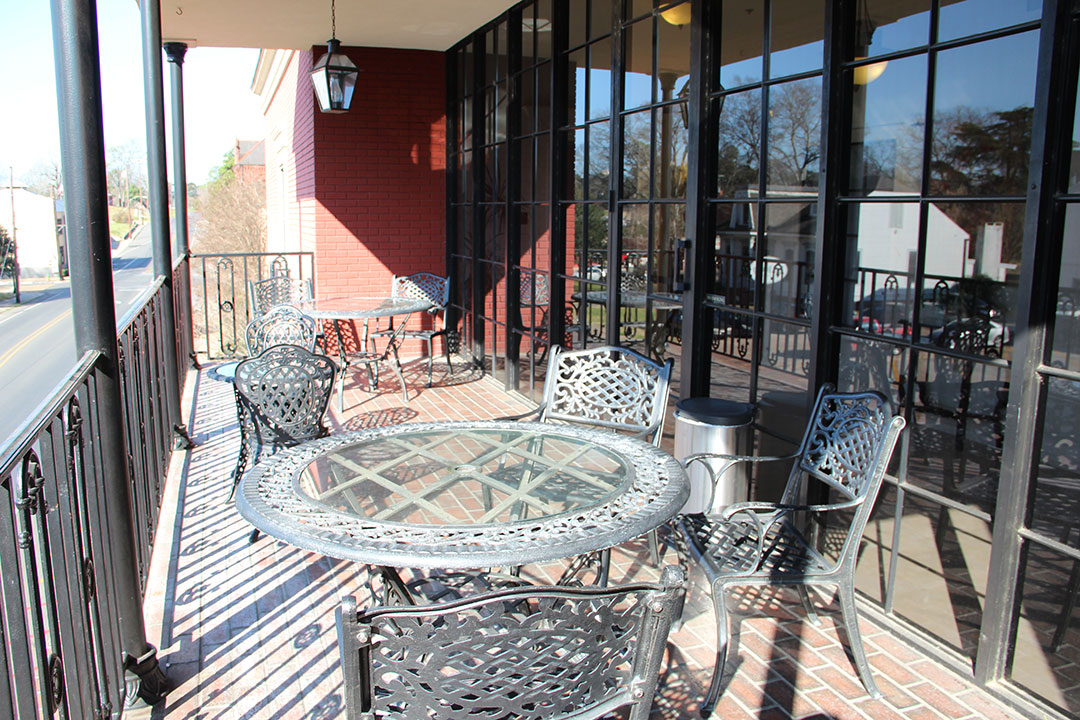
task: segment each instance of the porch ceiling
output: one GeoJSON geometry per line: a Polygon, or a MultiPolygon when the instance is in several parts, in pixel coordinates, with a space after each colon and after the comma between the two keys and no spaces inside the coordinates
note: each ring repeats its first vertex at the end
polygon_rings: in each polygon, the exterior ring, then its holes
{"type": "MultiPolygon", "coordinates": [[[[306,50],[312,46],[324,44],[331,35],[330,1],[289,0],[162,0],[161,5],[162,36],[165,41],[181,41],[193,46],[239,47],[306,50]]],[[[439,50],[446,50],[467,34],[515,4],[509,0],[343,0],[336,4],[336,36],[344,45],[439,50]]]]}

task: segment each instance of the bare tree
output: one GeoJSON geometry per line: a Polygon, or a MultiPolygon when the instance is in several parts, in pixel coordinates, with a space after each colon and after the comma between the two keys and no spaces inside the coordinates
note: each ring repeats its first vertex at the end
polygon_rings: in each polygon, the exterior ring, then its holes
{"type": "Polygon", "coordinates": [[[37,162],[24,176],[27,189],[38,194],[54,198],[62,196],[62,172],[59,162],[53,158],[49,160],[37,162]]]}
{"type": "Polygon", "coordinates": [[[266,250],[265,186],[263,181],[240,182],[231,178],[226,182],[214,183],[200,194],[194,205],[197,216],[193,227],[194,233],[193,249],[202,253],[225,252],[261,252],[266,250]]]}

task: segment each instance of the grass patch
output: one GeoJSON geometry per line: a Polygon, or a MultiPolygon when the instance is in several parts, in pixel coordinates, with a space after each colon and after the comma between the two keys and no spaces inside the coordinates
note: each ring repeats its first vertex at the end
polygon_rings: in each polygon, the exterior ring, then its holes
{"type": "Polygon", "coordinates": [[[116,222],[110,221],[110,235],[119,238],[123,238],[129,231],[131,227],[131,223],[116,222]]]}

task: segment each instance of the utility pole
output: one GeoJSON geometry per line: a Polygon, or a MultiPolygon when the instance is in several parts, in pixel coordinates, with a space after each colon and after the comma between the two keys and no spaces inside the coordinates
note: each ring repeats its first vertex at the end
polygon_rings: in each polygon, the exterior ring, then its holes
{"type": "Polygon", "coordinates": [[[17,247],[15,209],[13,167],[9,165],[9,186],[11,202],[11,244],[13,263],[13,287],[16,305],[21,302],[19,279],[19,268],[17,247]]]}

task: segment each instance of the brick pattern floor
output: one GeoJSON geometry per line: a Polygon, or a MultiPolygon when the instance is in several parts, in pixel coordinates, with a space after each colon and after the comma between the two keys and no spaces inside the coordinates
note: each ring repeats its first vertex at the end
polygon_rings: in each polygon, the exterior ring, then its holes
{"type": "MultiPolygon", "coordinates": [[[[344,710],[334,614],[343,595],[355,595],[363,602],[370,598],[363,567],[297,549],[267,536],[249,545],[250,528],[227,500],[239,443],[231,385],[207,378],[205,371],[188,377],[189,430],[197,445],[188,455],[177,453],[166,490],[145,605],[148,630],[172,687],[166,701],[151,710],[125,715],[190,720],[344,718],[344,710]]],[[[829,595],[816,594],[822,625],[807,622],[795,593],[749,588],[732,599],[731,608],[742,615],[736,652],[728,659],[729,685],[712,717],[733,720],[744,718],[910,718],[1018,718],[968,683],[865,620],[860,626],[883,700],[867,698],[837,633],[838,608],[829,595]]],[[[482,419],[526,411],[529,407],[502,392],[500,384],[456,361],[452,378],[443,363],[436,363],[434,388],[425,388],[426,364],[416,360],[405,367],[411,402],[405,406],[393,375],[387,374],[374,394],[358,376],[345,389],[344,413],[338,410],[336,395],[329,420],[333,431],[412,421],[482,419]]],[[[667,667],[652,715],[657,719],[694,718],[714,661],[715,628],[707,585],[700,573],[692,573],[682,627],[670,637],[667,667]]],[[[643,541],[615,550],[612,581],[657,578],[643,541]]],[[[562,566],[526,567],[525,575],[536,581],[552,581],[562,566]]]]}

